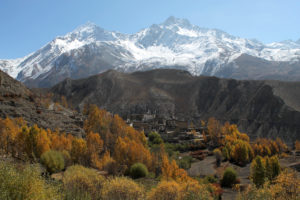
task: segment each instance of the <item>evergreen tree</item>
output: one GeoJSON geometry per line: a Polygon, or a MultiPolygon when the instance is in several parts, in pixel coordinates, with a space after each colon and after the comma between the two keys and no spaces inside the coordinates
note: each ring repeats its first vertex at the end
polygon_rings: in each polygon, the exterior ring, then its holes
{"type": "Polygon", "coordinates": [[[251,174],[253,183],[258,187],[259,187],[263,186],[265,179],[265,168],[263,164],[262,159],[260,156],[257,156],[253,161],[251,165],[251,174]]]}
{"type": "Polygon", "coordinates": [[[271,178],[272,180],[278,176],[280,172],[280,167],[279,162],[277,156],[273,156],[270,158],[271,172],[271,178]]]}
{"type": "Polygon", "coordinates": [[[265,175],[267,179],[268,177],[268,180],[272,180],[272,167],[270,161],[270,159],[267,155],[265,158],[265,175]]]}

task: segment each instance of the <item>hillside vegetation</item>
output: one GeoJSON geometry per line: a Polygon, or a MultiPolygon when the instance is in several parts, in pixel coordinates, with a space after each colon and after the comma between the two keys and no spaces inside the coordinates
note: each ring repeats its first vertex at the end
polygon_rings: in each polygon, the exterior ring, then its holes
{"type": "MultiPolygon", "coordinates": [[[[144,134],[127,125],[118,115],[113,115],[92,105],[84,110],[87,117],[84,124],[84,129],[87,134],[80,138],[68,134],[41,128],[36,125],[28,126],[22,118],[13,118],[0,119],[0,136],[1,157],[2,161],[0,167],[0,193],[4,199],[150,199],[215,199],[222,194],[221,185],[212,179],[201,179],[189,176],[185,170],[179,167],[176,161],[170,155],[170,151],[162,140],[156,140],[152,138],[152,141],[161,141],[156,144],[148,142],[144,134]],[[134,180],[128,177],[134,168],[140,165],[149,172],[144,175],[143,181],[134,180]],[[151,181],[151,186],[147,185],[147,181],[151,181]]],[[[272,155],[280,156],[288,150],[286,145],[280,140],[259,139],[250,145],[248,135],[239,132],[236,125],[226,123],[222,125],[212,117],[207,123],[207,130],[205,134],[205,144],[219,149],[224,159],[242,166],[252,161],[252,176],[253,184],[243,197],[254,195],[259,195],[266,190],[270,198],[280,199],[281,195],[280,191],[285,192],[292,197],[298,198],[299,190],[299,180],[294,172],[286,171],[280,172],[278,161],[272,155]],[[260,182],[256,175],[260,173],[268,182],[260,182]],[[260,156],[265,156],[260,168],[259,166],[260,156]],[[286,184],[290,184],[294,188],[285,188],[286,184]],[[273,169],[274,173],[268,174],[269,169],[273,169]],[[286,180],[281,173],[290,178],[286,180]]],[[[235,187],[239,185],[237,180],[231,178],[229,186],[235,187]]],[[[220,183],[229,175],[224,175],[224,179],[220,183]]]]}

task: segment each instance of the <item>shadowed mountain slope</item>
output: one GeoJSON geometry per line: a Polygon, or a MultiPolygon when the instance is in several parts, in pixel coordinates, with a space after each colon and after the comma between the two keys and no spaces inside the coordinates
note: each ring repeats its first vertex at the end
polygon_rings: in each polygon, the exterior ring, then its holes
{"type": "Polygon", "coordinates": [[[144,72],[136,72],[131,74],[127,74],[111,70],[101,74],[84,79],[76,80],[67,79],[53,87],[50,91],[58,95],[64,95],[73,106],[79,109],[83,109],[85,103],[91,103],[96,104],[101,107],[125,117],[129,114],[151,112],[169,118],[174,116],[178,119],[183,120],[193,120],[196,124],[202,119],[206,120],[210,117],[214,117],[222,121],[229,121],[237,124],[241,130],[248,133],[252,138],[259,137],[281,137],[287,142],[293,142],[295,138],[300,139],[300,96],[299,92],[300,82],[260,81],[241,81],[229,79],[222,79],[214,77],[194,76],[185,71],[170,69],[161,69],[144,72]]]}
{"type": "Polygon", "coordinates": [[[270,61],[260,58],[252,56],[245,54],[243,54],[240,56],[231,63],[225,66],[216,73],[215,76],[223,78],[231,78],[243,80],[271,80],[292,81],[300,81],[300,62],[286,62],[270,61]]]}

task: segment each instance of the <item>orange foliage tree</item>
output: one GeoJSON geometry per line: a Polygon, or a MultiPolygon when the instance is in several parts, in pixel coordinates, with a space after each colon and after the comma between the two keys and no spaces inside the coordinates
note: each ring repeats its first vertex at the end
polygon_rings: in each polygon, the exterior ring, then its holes
{"type": "Polygon", "coordinates": [[[73,136],[70,134],[66,135],[65,133],[61,133],[61,134],[57,131],[53,132],[49,131],[49,134],[48,132],[51,142],[51,149],[59,151],[63,151],[64,150],[70,152],[72,148],[72,144],[73,136]]]}
{"type": "Polygon", "coordinates": [[[170,162],[167,156],[168,155],[163,155],[162,162],[162,175],[163,179],[168,180],[166,181],[173,180],[174,180],[178,182],[183,182],[192,181],[193,179],[188,176],[187,172],[183,169],[179,168],[179,167],[174,159],[170,162]]]}
{"type": "Polygon", "coordinates": [[[78,163],[83,165],[88,163],[87,160],[86,156],[87,154],[87,144],[85,140],[81,138],[73,138],[72,142],[71,157],[73,161],[73,162],[78,163]]]}
{"type": "Polygon", "coordinates": [[[33,126],[29,128],[25,125],[19,133],[18,132],[17,140],[18,138],[17,145],[20,150],[19,155],[21,157],[22,157],[21,153],[25,153],[26,157],[32,159],[39,158],[43,153],[50,150],[51,142],[48,136],[48,132],[44,129],[40,128],[36,125],[33,126]]]}
{"type": "Polygon", "coordinates": [[[103,141],[100,137],[100,135],[96,133],[91,132],[87,135],[86,139],[87,143],[87,152],[89,159],[89,163],[94,167],[99,168],[99,157],[101,153],[103,150],[103,141]]]}
{"type": "Polygon", "coordinates": [[[114,156],[115,161],[120,165],[123,165],[129,168],[129,167],[135,163],[139,162],[144,164],[149,168],[151,168],[151,159],[152,159],[150,151],[141,143],[138,142],[134,140],[132,140],[127,137],[124,138],[118,137],[115,147],[114,156]]]}
{"type": "Polygon", "coordinates": [[[50,149],[50,145],[51,143],[46,130],[38,128],[37,127],[38,131],[38,132],[36,136],[36,153],[38,158],[45,152],[49,151],[50,149]]]}
{"type": "Polygon", "coordinates": [[[212,146],[219,146],[219,145],[221,142],[222,132],[221,127],[222,129],[222,126],[219,121],[214,118],[209,118],[207,125],[207,130],[211,143],[212,146]]]}
{"type": "Polygon", "coordinates": [[[17,136],[21,129],[21,127],[24,123],[25,122],[21,119],[23,118],[19,118],[13,119],[8,118],[4,119],[0,119],[0,147],[6,154],[11,153],[14,157],[17,151],[16,147],[17,141],[17,136]]]}
{"type": "Polygon", "coordinates": [[[264,138],[258,138],[252,146],[252,147],[254,151],[255,155],[266,156],[271,156],[276,154],[280,154],[287,151],[288,149],[287,145],[279,138],[278,138],[275,140],[264,138]]]}
{"type": "Polygon", "coordinates": [[[96,105],[90,105],[87,109],[86,113],[88,114],[87,118],[84,123],[84,129],[86,133],[92,132],[97,133],[99,133],[104,143],[104,150],[113,149],[115,137],[110,131],[109,127],[111,122],[112,118],[110,114],[104,110],[99,109],[96,105]]]}
{"type": "MultiPolygon", "coordinates": [[[[122,118],[117,115],[112,115],[104,110],[99,109],[96,105],[90,105],[89,107],[85,107],[85,112],[88,116],[84,124],[84,128],[87,133],[91,132],[98,133],[103,141],[103,152],[109,152],[113,155],[113,159],[121,166],[128,168],[136,162],[140,162],[144,164],[148,167],[151,167],[151,154],[147,147],[145,135],[141,132],[137,131],[133,128],[127,125],[122,118]]],[[[101,157],[99,158],[93,154],[93,160],[101,159],[101,157]]],[[[99,161],[94,161],[100,166],[99,161]]]]}
{"type": "Polygon", "coordinates": [[[223,145],[222,152],[225,159],[228,159],[233,161],[240,165],[244,165],[251,161],[253,159],[254,155],[253,150],[250,144],[249,143],[249,138],[246,133],[241,133],[238,129],[236,125],[231,125],[227,121],[221,129],[223,137],[222,144],[223,145]]]}

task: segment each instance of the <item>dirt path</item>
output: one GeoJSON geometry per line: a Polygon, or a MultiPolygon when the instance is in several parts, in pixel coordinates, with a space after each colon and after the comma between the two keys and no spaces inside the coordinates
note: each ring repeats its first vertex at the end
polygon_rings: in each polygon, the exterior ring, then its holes
{"type": "Polygon", "coordinates": [[[299,176],[300,176],[300,156],[288,156],[290,157],[282,158],[279,160],[280,166],[285,168],[288,167],[293,169],[297,171],[299,176]]]}
{"type": "MultiPolygon", "coordinates": [[[[207,175],[213,175],[217,173],[217,171],[215,168],[215,158],[214,156],[210,156],[201,161],[194,162],[191,167],[188,171],[189,176],[199,176],[203,177],[207,175]]],[[[227,162],[225,162],[221,164],[223,165],[218,169],[218,172],[219,176],[222,176],[219,174],[222,174],[226,167],[233,167],[236,171],[240,180],[240,183],[243,185],[250,184],[251,182],[249,178],[250,172],[250,164],[249,164],[244,167],[240,167],[231,163],[227,162]],[[221,170],[220,172],[219,170],[220,168],[221,170]]],[[[227,200],[234,200],[237,196],[238,194],[239,193],[229,188],[223,188],[224,192],[222,196],[222,199],[227,200]]]]}
{"type": "Polygon", "coordinates": [[[191,176],[201,176],[212,175],[216,173],[216,170],[214,168],[215,162],[215,158],[214,156],[210,156],[201,161],[199,161],[192,163],[191,167],[188,171],[188,174],[191,176]]]}
{"type": "Polygon", "coordinates": [[[237,192],[229,188],[223,188],[222,200],[235,200],[237,198],[238,194],[237,192]]]}
{"type": "Polygon", "coordinates": [[[238,167],[237,171],[238,175],[239,179],[240,177],[241,184],[250,184],[251,182],[249,178],[250,174],[250,164],[249,164],[244,167],[238,167]]]}
{"type": "MultiPolygon", "coordinates": [[[[226,167],[233,167],[236,171],[240,180],[240,184],[242,185],[246,185],[251,183],[250,178],[249,180],[250,170],[250,164],[246,165],[245,167],[241,167],[228,162],[224,163],[222,163],[223,167],[223,171],[226,167]]],[[[224,194],[223,192],[222,199],[223,200],[233,200],[237,198],[238,194],[238,192],[233,190],[234,189],[228,188],[223,188],[224,194]]]]}

